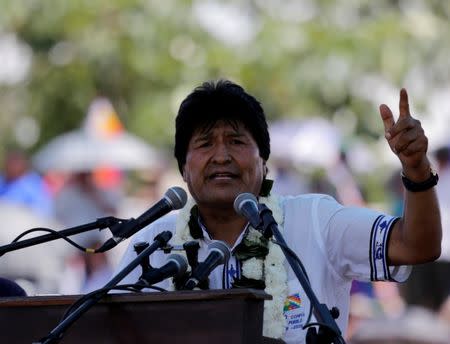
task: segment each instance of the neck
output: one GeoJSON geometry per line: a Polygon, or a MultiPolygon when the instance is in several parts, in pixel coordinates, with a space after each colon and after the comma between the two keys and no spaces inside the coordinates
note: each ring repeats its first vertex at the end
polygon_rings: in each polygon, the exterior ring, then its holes
{"type": "Polygon", "coordinates": [[[245,227],[247,221],[244,217],[240,216],[232,209],[222,209],[203,207],[199,207],[199,212],[205,225],[213,239],[217,240],[221,240],[227,243],[231,247],[233,246],[245,227]]]}

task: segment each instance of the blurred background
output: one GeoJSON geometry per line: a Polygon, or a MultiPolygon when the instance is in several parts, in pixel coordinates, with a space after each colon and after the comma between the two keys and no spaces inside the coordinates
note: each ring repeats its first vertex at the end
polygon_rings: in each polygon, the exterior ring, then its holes
{"type": "MultiPolygon", "coordinates": [[[[271,124],[272,146],[270,172],[278,193],[326,192],[331,194],[344,204],[369,206],[401,215],[400,165],[385,142],[378,106],[384,102],[397,112],[399,88],[404,87],[409,91],[411,111],[422,123],[428,137],[430,152],[440,173],[440,192],[444,229],[448,228],[450,183],[448,178],[450,109],[450,2],[434,0],[331,1],[327,0],[140,0],[57,1],[45,0],[4,0],[0,13],[0,160],[2,164],[0,183],[0,244],[4,246],[25,230],[40,226],[59,230],[86,223],[103,216],[135,217],[159,199],[169,186],[182,185],[172,154],[175,116],[181,100],[195,87],[205,80],[227,78],[239,83],[261,101],[271,124]]],[[[87,257],[63,241],[57,241],[6,254],[0,258],[0,275],[16,280],[29,294],[56,293],[82,293],[105,284],[126,245],[122,243],[107,255],[87,257]]],[[[400,313],[411,301],[393,284],[355,285],[356,302],[354,319],[400,313]]],[[[96,246],[110,236],[107,229],[72,238],[85,246],[96,246]]],[[[450,287],[444,284],[440,300],[424,301],[434,313],[439,312],[450,287]]],[[[444,263],[450,261],[450,238],[444,234],[444,263]]],[[[436,294],[427,288],[425,294],[436,294]]]]}

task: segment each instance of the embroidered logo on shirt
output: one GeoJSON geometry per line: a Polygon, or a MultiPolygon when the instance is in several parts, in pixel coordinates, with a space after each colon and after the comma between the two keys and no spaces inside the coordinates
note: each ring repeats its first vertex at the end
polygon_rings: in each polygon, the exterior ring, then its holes
{"type": "Polygon", "coordinates": [[[228,270],[228,275],[231,280],[234,280],[237,276],[237,274],[238,270],[234,268],[233,264],[231,264],[230,268],[228,270]]]}
{"type": "Polygon", "coordinates": [[[298,293],[287,297],[284,304],[284,312],[285,312],[299,308],[301,305],[302,301],[298,293]]]}
{"type": "Polygon", "coordinates": [[[302,330],[305,319],[304,305],[301,303],[303,303],[299,293],[294,294],[290,295],[286,298],[284,306],[284,314],[286,321],[286,333],[285,335],[286,339],[293,337],[297,337],[302,330]]]}
{"type": "Polygon", "coordinates": [[[239,278],[240,276],[240,270],[241,268],[239,262],[233,256],[231,259],[227,261],[226,265],[223,269],[223,287],[224,289],[228,289],[232,287],[232,282],[233,284],[234,280],[239,278]],[[235,266],[233,263],[234,260],[235,266]]]}
{"type": "Polygon", "coordinates": [[[370,248],[370,252],[371,278],[372,281],[385,280],[391,280],[388,267],[386,261],[387,243],[387,239],[389,231],[396,218],[380,215],[375,221],[373,225],[371,233],[370,248]]]}
{"type": "Polygon", "coordinates": [[[305,331],[303,330],[307,317],[305,310],[309,309],[309,301],[302,290],[297,280],[291,280],[288,284],[290,292],[288,296],[285,300],[284,306],[283,308],[286,321],[286,331],[284,337],[284,341],[287,343],[304,343],[305,337],[305,331]]]}

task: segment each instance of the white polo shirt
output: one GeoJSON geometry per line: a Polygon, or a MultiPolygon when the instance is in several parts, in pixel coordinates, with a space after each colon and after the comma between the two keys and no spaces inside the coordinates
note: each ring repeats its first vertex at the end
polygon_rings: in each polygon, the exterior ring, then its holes
{"type": "MultiPolygon", "coordinates": [[[[320,303],[324,303],[330,308],[334,306],[339,307],[340,315],[336,321],[343,334],[346,330],[348,321],[351,283],[353,279],[365,281],[378,281],[382,280],[405,281],[410,272],[411,267],[388,267],[386,262],[387,258],[387,242],[391,228],[396,218],[367,208],[345,207],[339,204],[331,196],[315,194],[281,197],[284,213],[284,225],[283,236],[287,244],[299,257],[306,269],[312,288],[320,303]]],[[[284,308],[287,326],[284,340],[288,343],[304,343],[306,333],[302,329],[308,315],[310,303],[295,275],[286,261],[288,272],[288,285],[289,293],[284,308]]],[[[172,214],[164,217],[135,235],[126,251],[117,271],[121,270],[136,256],[133,245],[137,242],[144,241],[151,243],[157,234],[166,230],[175,231],[176,214],[172,214]]],[[[209,285],[211,289],[229,288],[234,277],[241,275],[239,263],[233,255],[227,265],[218,266],[209,276],[209,285]]],[[[151,254],[150,260],[152,267],[158,267],[164,265],[167,257],[161,250],[151,254]]],[[[204,239],[200,239],[199,261],[205,260],[207,253],[207,247],[211,240],[205,231],[204,239]]],[[[140,268],[136,268],[121,283],[135,283],[141,275],[140,268]]],[[[167,280],[156,285],[165,289],[169,288],[169,281],[167,280]]],[[[242,234],[233,248],[242,240],[242,234]]]]}

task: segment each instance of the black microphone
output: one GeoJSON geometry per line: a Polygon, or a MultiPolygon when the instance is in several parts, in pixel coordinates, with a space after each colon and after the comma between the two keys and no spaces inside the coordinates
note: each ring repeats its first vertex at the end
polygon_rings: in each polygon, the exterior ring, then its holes
{"type": "Polygon", "coordinates": [[[258,229],[261,223],[261,219],[259,211],[258,203],[257,199],[253,194],[249,193],[242,193],[237,196],[234,202],[234,209],[236,213],[245,217],[250,223],[253,228],[258,229]]]}
{"type": "Polygon", "coordinates": [[[184,242],[183,246],[184,250],[185,250],[189,265],[190,265],[192,270],[198,266],[198,251],[200,247],[199,242],[195,240],[192,241],[184,242]]]}
{"type": "Polygon", "coordinates": [[[179,254],[170,254],[167,258],[167,263],[159,268],[155,268],[142,274],[137,283],[138,286],[137,289],[141,289],[147,286],[150,286],[157,283],[162,281],[170,277],[178,277],[182,275],[187,271],[188,265],[187,259],[183,256],[179,254]]]}
{"type": "Polygon", "coordinates": [[[128,238],[140,230],[171,211],[177,209],[183,208],[187,201],[187,193],[180,187],[171,187],[166,192],[163,198],[136,219],[132,218],[124,222],[114,225],[110,229],[114,237],[105,242],[96,252],[104,252],[114,247],[122,241],[128,238]]]}
{"type": "Polygon", "coordinates": [[[195,288],[198,284],[207,278],[214,268],[220,265],[225,263],[230,257],[230,251],[228,245],[221,241],[216,240],[211,243],[208,247],[209,254],[206,259],[195,268],[192,273],[191,276],[184,285],[183,289],[187,290],[191,290],[195,288]]]}

